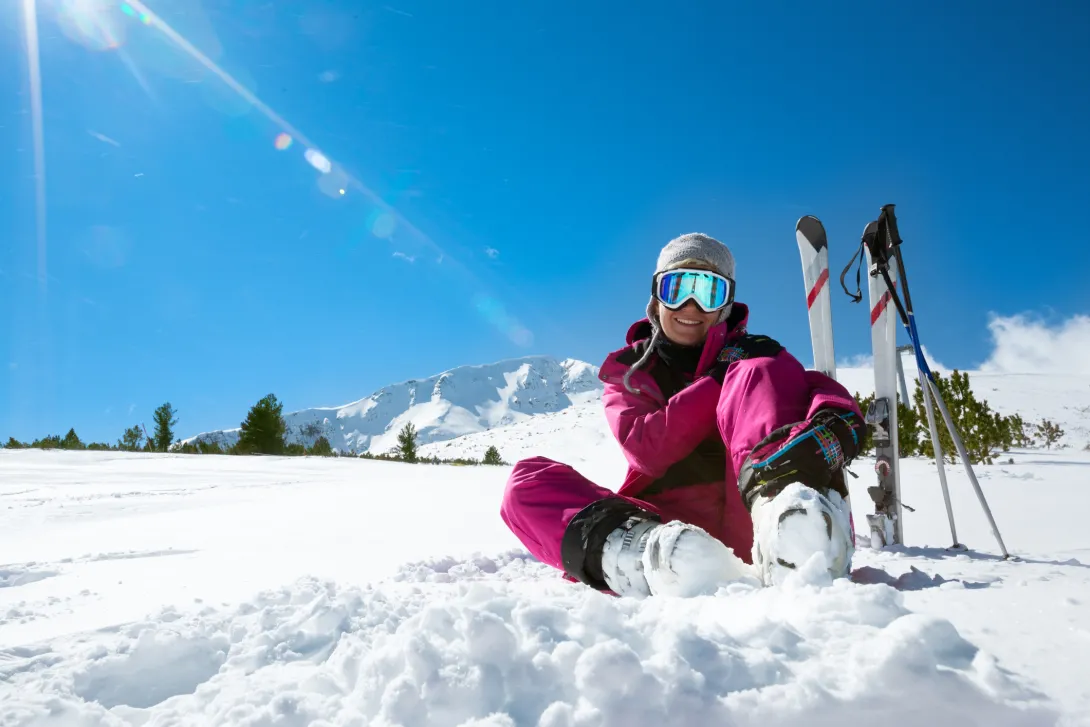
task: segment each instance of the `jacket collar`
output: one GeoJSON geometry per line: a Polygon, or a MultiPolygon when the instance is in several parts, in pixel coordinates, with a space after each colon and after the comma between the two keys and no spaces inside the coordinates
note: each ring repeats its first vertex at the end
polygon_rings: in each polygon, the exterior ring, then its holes
{"type": "MultiPolygon", "coordinates": [[[[746,304],[738,302],[734,302],[727,320],[712,327],[709,331],[705,340],[701,357],[697,368],[698,372],[706,371],[714,363],[725,344],[730,340],[745,334],[748,321],[749,310],[746,304]]],[[[642,340],[650,339],[653,333],[653,329],[649,320],[645,318],[631,325],[626,335],[626,343],[630,346],[642,340]]]]}

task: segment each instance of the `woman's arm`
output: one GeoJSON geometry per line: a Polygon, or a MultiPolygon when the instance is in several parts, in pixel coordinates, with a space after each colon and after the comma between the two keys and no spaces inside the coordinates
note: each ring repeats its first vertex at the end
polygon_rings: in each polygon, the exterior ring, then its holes
{"type": "Polygon", "coordinates": [[[716,409],[719,399],[720,385],[709,376],[692,384],[676,394],[664,406],[646,395],[630,393],[623,385],[606,383],[603,398],[608,423],[632,468],[654,478],[662,476],[669,467],[689,454],[716,429],[716,409]]]}

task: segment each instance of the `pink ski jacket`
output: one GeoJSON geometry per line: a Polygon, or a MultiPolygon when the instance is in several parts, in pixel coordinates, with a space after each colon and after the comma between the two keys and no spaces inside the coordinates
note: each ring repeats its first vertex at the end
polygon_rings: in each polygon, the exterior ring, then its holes
{"type": "Polygon", "coordinates": [[[665,364],[654,355],[630,377],[631,392],[623,384],[624,375],[648,346],[652,330],[646,318],[630,326],[626,347],[610,354],[600,368],[606,419],[628,462],[628,473],[617,494],[649,503],[667,520],[680,519],[702,527],[749,561],[753,528],[737,488],[737,473],[754,446],[775,428],[807,419],[823,407],[859,412],[854,399],[842,385],[820,372],[805,369],[795,357],[770,339],[747,335],[748,307],[736,301],[729,319],[709,330],[693,380],[667,399],[662,389],[665,364]],[[731,362],[721,385],[708,374],[720,360],[731,362]]]}

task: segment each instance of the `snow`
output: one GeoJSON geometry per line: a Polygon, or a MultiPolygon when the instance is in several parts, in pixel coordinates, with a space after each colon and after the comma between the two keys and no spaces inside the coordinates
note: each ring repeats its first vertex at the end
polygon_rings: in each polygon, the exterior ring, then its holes
{"type": "MultiPolygon", "coordinates": [[[[386,387],[360,400],[339,407],[320,407],[285,413],[289,441],[310,445],[323,434],[337,451],[384,453],[395,447],[398,432],[410,421],[416,428],[420,444],[445,440],[525,420],[546,412],[555,412],[577,404],[598,399],[602,388],[595,366],[572,359],[558,360],[545,356],[532,356],[484,365],[459,367],[421,380],[410,380],[386,387]]],[[[238,441],[238,427],[199,434],[182,441],[215,441],[227,448],[238,441]]]]}
{"type": "MultiPolygon", "coordinates": [[[[934,466],[921,458],[903,462],[906,546],[876,551],[858,542],[851,579],[830,580],[816,557],[772,589],[741,582],[696,598],[616,599],[566,581],[528,555],[497,515],[508,467],[454,467],[343,459],[0,450],[0,726],[371,725],[378,727],[564,727],[668,725],[824,725],[877,722],[890,725],[1090,725],[1090,545],[1084,523],[1090,500],[1090,454],[1078,448],[1018,451],[976,471],[1005,541],[1018,560],[1003,560],[962,467],[947,466],[959,540],[972,549],[954,552],[934,466]]],[[[533,452],[561,458],[608,487],[620,482],[625,464],[596,403],[573,401],[562,409],[428,447],[473,454],[489,441],[510,461],[533,452]]],[[[1089,379],[1061,382],[996,373],[990,401],[995,408],[1029,404],[1073,431],[1089,379]]],[[[855,462],[850,480],[854,522],[865,523],[872,461],[855,462]]]]}

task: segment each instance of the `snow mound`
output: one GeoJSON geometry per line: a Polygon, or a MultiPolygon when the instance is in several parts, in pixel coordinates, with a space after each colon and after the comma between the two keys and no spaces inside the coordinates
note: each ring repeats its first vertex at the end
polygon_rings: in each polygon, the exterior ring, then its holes
{"type": "Polygon", "coordinates": [[[947,620],[908,612],[895,588],[839,581],[820,587],[800,576],[773,590],[735,584],[713,596],[685,599],[617,599],[553,578],[525,577],[545,567],[514,551],[498,557],[410,564],[394,579],[363,588],[342,588],[333,582],[304,577],[289,587],[264,592],[233,610],[207,609],[187,615],[168,608],[147,620],[41,646],[0,650],[0,700],[4,725],[173,725],[177,724],[450,727],[630,727],[674,725],[839,725],[880,719],[884,725],[987,724],[992,727],[1053,725],[1056,719],[1045,699],[999,667],[993,658],[966,641],[947,620]]]}
{"type": "MultiPolygon", "coordinates": [[[[533,356],[484,365],[459,367],[422,380],[410,380],[385,387],[367,397],[343,406],[311,408],[285,414],[288,442],[310,445],[320,436],[325,436],[338,451],[384,453],[395,446],[397,434],[404,425],[411,422],[417,428],[419,444],[447,440],[471,433],[524,421],[536,415],[563,410],[576,404],[599,399],[602,387],[596,366],[572,359],[558,360],[545,356],[533,356]]],[[[209,441],[228,447],[238,441],[239,428],[197,434],[183,442],[209,441]]]]}

